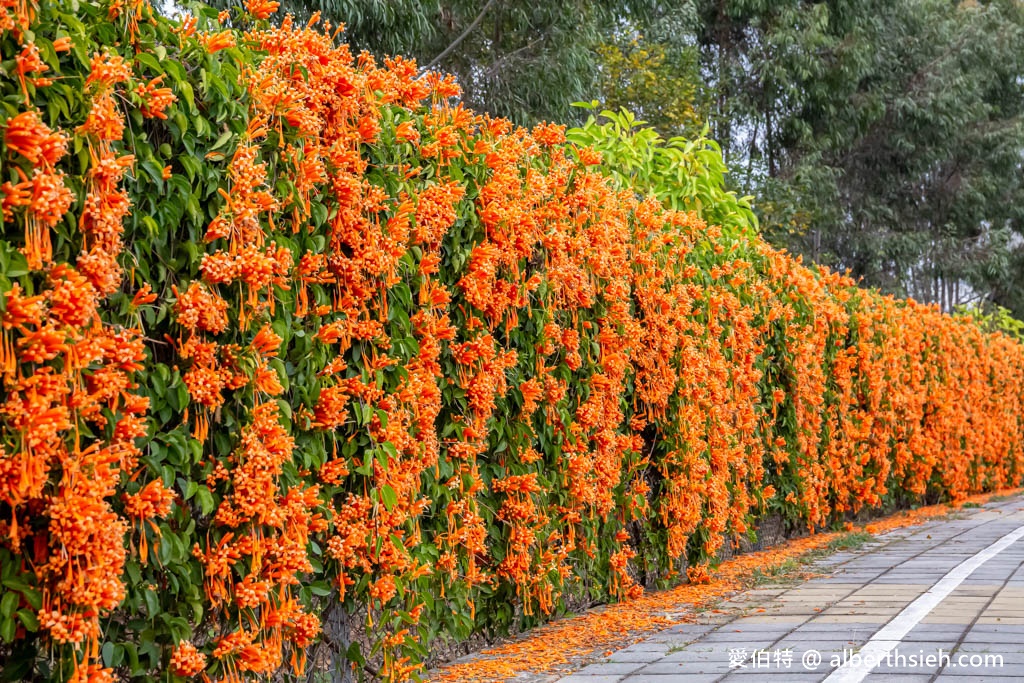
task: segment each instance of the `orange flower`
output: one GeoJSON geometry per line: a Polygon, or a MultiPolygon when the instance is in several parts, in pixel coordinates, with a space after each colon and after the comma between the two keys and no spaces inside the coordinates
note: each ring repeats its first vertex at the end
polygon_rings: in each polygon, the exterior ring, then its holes
{"type": "Polygon", "coordinates": [[[259,392],[274,396],[280,395],[284,391],[278,372],[270,366],[265,364],[256,369],[254,384],[255,390],[259,392]]]}
{"type": "Polygon", "coordinates": [[[175,492],[165,489],[162,480],[154,480],[149,483],[137,493],[124,496],[125,506],[125,512],[130,519],[137,521],[147,521],[168,515],[175,497],[175,492]]]}
{"type": "Polygon", "coordinates": [[[0,186],[0,190],[3,194],[2,205],[3,220],[6,222],[12,221],[14,217],[14,209],[31,205],[31,194],[33,186],[32,182],[27,180],[16,185],[12,185],[9,181],[0,186]]]}
{"type": "Polygon", "coordinates": [[[161,88],[157,87],[163,79],[163,74],[151,80],[148,84],[139,84],[134,91],[143,101],[141,112],[145,118],[154,118],[167,119],[165,110],[178,99],[168,87],[161,88]]]}
{"type": "MultiPolygon", "coordinates": [[[[160,418],[187,422],[205,455],[183,478],[206,484],[219,502],[193,555],[203,575],[207,614],[221,636],[204,653],[182,640],[171,655],[169,674],[202,676],[211,653],[219,676],[234,681],[289,665],[295,675],[321,625],[297,600],[301,581],[326,579],[357,603],[375,603],[367,634],[380,658],[382,677],[400,680],[416,672],[416,635],[402,611],[423,603],[416,591],[433,590],[471,619],[497,595],[510,596],[520,614],[551,614],[578,572],[607,575],[606,595],[638,599],[631,528],[662,544],[652,554],[665,568],[686,564],[696,585],[720,549],[745,534],[768,500],[794,522],[817,528],[885,500],[895,486],[912,498],[934,490],[957,501],[982,487],[1003,485],[1024,469],[1020,413],[1024,352],[1018,343],[928,308],[854,289],[850,279],[806,266],[750,235],[743,238],[607,182],[598,152],[568,145],[563,127],[543,123],[530,132],[448,101],[460,92],[453,78],[420,73],[413,60],[353,57],[331,32],[299,27],[289,17],[245,34],[260,58],[239,72],[248,114],[220,182],[201,257],[179,266],[169,324],[160,312],[123,308],[123,264],[142,254],[122,254],[133,198],[124,182],[133,163],[124,104],[134,98],[143,117],[166,117],[175,95],[159,80],[130,82],[134,24],[145,8],[143,0],[114,0],[108,7],[129,27],[116,55],[93,56],[81,134],[87,170],[74,180],[60,175],[68,134],[48,129],[49,109],[12,112],[3,130],[12,173],[0,187],[3,217],[25,231],[23,251],[33,272],[6,293],[0,347],[5,393],[0,410],[7,448],[0,449],[0,494],[15,520],[0,523],[11,552],[26,552],[44,594],[39,623],[50,643],[78,643],[88,675],[112,676],[94,664],[103,614],[124,599],[126,547],[144,548],[157,517],[173,509],[174,494],[156,480],[134,494],[149,410],[134,373],[156,361],[182,375],[189,397],[188,416],[162,401],[160,418]],[[142,332],[116,326],[150,322],[180,326],[174,359],[142,332]],[[380,142],[382,125],[408,153],[389,167],[363,146],[380,142]],[[73,264],[52,262],[69,244],[82,246],[73,264]],[[143,534],[126,545],[127,522],[139,522],[143,534]],[[298,345],[283,354],[282,323],[298,345]],[[295,381],[286,391],[278,355],[295,381]],[[326,548],[326,567],[310,551],[326,548]]],[[[31,45],[12,52],[25,95],[49,73],[31,45]]],[[[0,18],[16,43],[29,34],[12,27],[35,12],[32,3],[9,3],[0,18]]],[[[234,46],[240,35],[227,30],[200,37],[209,53],[234,46]]],[[[262,20],[278,8],[272,0],[245,0],[248,15],[262,20]]],[[[197,21],[189,16],[177,30],[186,56],[197,21]]],[[[135,308],[157,300],[148,283],[131,300],[135,308]]]]}
{"type": "Polygon", "coordinates": [[[152,303],[157,300],[157,296],[150,287],[150,283],[145,283],[135,294],[131,301],[131,305],[136,308],[152,303]]]}
{"type": "Polygon", "coordinates": [[[246,0],[245,5],[247,11],[257,19],[264,20],[277,11],[281,4],[275,0],[246,0]]]}
{"type": "Polygon", "coordinates": [[[414,122],[412,121],[405,121],[397,126],[395,133],[397,142],[418,142],[420,138],[419,132],[414,122]]]}
{"type": "Polygon", "coordinates": [[[262,356],[269,358],[275,356],[282,342],[282,338],[273,331],[270,325],[264,325],[258,332],[251,343],[251,348],[262,356]]]}
{"type": "Polygon", "coordinates": [[[236,46],[235,36],[231,30],[225,30],[217,33],[205,33],[200,35],[200,41],[208,52],[212,54],[224,49],[232,48],[236,46]]]}
{"type": "Polygon", "coordinates": [[[197,25],[197,18],[187,12],[182,18],[180,24],[173,30],[180,34],[182,38],[188,38],[195,34],[197,25]]]}
{"type": "Polygon", "coordinates": [[[122,139],[124,128],[124,120],[119,111],[116,100],[109,91],[103,91],[93,102],[85,121],[76,131],[81,134],[92,135],[102,141],[117,141],[122,139]]]}
{"type": "Polygon", "coordinates": [[[90,74],[86,80],[85,87],[95,84],[100,92],[108,90],[114,86],[131,78],[131,71],[129,66],[120,55],[107,53],[101,54],[92,55],[90,66],[90,74]]]}
{"type": "Polygon", "coordinates": [[[198,651],[196,647],[190,642],[182,640],[178,644],[173,653],[170,662],[171,671],[174,675],[186,678],[191,678],[197,676],[202,673],[206,666],[207,659],[206,655],[198,651]]]}
{"type": "Polygon", "coordinates": [[[54,132],[40,120],[38,112],[33,109],[22,113],[8,120],[4,140],[8,149],[23,156],[33,165],[37,165],[41,161],[48,166],[54,166],[67,152],[67,136],[60,132],[54,132]]]}
{"type": "Polygon", "coordinates": [[[16,69],[23,93],[28,104],[27,76],[32,74],[45,72],[49,70],[49,66],[41,59],[38,47],[33,42],[24,47],[20,53],[15,57],[16,69]]]}
{"type": "Polygon", "coordinates": [[[536,378],[532,378],[520,384],[519,388],[523,398],[523,413],[527,415],[532,414],[536,409],[539,401],[543,394],[543,388],[540,383],[536,378]]]}
{"type": "Polygon", "coordinates": [[[335,459],[325,463],[319,470],[319,476],[320,480],[327,484],[338,485],[342,482],[344,477],[349,473],[344,459],[335,459]]]}
{"type": "Polygon", "coordinates": [[[198,329],[215,334],[218,334],[226,329],[228,322],[227,314],[228,304],[224,299],[212,292],[200,283],[192,283],[184,293],[179,293],[176,286],[172,286],[172,290],[177,299],[175,307],[179,324],[188,329],[193,330],[198,329]]]}

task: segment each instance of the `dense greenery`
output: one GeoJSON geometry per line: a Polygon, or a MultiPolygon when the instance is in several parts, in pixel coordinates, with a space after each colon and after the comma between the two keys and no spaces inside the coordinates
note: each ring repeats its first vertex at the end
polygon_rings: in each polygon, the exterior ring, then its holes
{"type": "Polygon", "coordinates": [[[983,297],[1023,312],[1020,232],[1024,229],[1024,175],[1021,170],[1024,141],[1024,9],[1019,2],[872,1],[853,2],[717,2],[704,5],[698,37],[710,89],[716,94],[713,132],[734,168],[747,167],[745,183],[762,198],[759,208],[769,239],[889,290],[940,303],[947,309],[962,301],[983,297]]]}
{"type": "MultiPolygon", "coordinates": [[[[1011,0],[954,3],[941,0],[778,2],[705,0],[649,21],[653,31],[635,21],[632,36],[642,36],[632,54],[675,54],[669,65],[682,74],[696,58],[695,87],[675,87],[669,95],[658,89],[653,96],[662,105],[685,111],[687,105],[711,123],[711,135],[721,146],[737,187],[760,197],[756,207],[770,241],[892,292],[939,303],[947,310],[962,302],[1001,304],[1024,316],[1024,239],[1024,176],[1021,157],[1024,143],[1024,7],[1011,0]]],[[[616,52],[603,89],[615,104],[639,110],[665,134],[675,122],[651,102],[648,88],[623,99],[633,82],[671,83],[687,76],[673,76],[663,61],[651,60],[636,78],[622,72],[622,58],[616,52]]]]}

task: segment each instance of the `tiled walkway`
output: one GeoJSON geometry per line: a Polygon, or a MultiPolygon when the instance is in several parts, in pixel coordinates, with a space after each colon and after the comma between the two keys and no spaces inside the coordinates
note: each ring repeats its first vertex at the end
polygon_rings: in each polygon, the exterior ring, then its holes
{"type": "Polygon", "coordinates": [[[856,552],[834,555],[813,569],[828,575],[794,586],[751,591],[735,596],[728,606],[743,606],[743,617],[727,616],[715,623],[678,625],[563,679],[559,683],[645,683],[746,681],[855,683],[885,681],[955,683],[1024,680],[1024,531],[1024,499],[1014,498],[963,511],[959,518],[941,520],[887,534],[856,552]],[[863,661],[870,653],[877,653],[878,664],[863,661]]]}

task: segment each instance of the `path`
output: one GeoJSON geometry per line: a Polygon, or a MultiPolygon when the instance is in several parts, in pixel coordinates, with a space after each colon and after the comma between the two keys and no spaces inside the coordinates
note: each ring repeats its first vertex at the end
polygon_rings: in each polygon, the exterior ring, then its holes
{"type": "Polygon", "coordinates": [[[774,586],[741,593],[724,606],[725,615],[708,614],[707,623],[679,625],[613,654],[605,660],[561,679],[559,683],[709,683],[721,681],[745,681],[849,683],[891,681],[910,683],[976,683],[1024,680],[1024,498],[1017,497],[962,511],[956,518],[939,520],[885,534],[857,551],[833,555],[812,568],[824,575],[794,586],[774,586]]]}

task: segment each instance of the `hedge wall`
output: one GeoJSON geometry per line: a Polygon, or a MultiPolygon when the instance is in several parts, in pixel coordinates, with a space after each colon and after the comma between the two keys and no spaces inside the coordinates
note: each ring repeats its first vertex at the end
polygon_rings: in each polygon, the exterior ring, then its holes
{"type": "Polygon", "coordinates": [[[653,581],[702,580],[716,554],[768,513],[810,529],[841,522],[861,510],[964,495],[1021,481],[1021,344],[916,303],[884,297],[771,249],[754,234],[748,207],[721,188],[721,162],[708,142],[657,148],[676,176],[644,175],[623,161],[620,133],[594,124],[569,135],[556,124],[523,131],[457,106],[458,85],[405,59],[354,58],[330,26],[269,26],[276,2],[253,0],[229,15],[198,7],[180,23],[157,16],[144,0],[1,0],[2,163],[0,486],[0,655],[4,680],[249,680],[342,666],[394,680],[417,676],[435,640],[530,626],[575,600],[629,598],[653,581]],[[350,642],[338,625],[356,620],[365,635],[350,642]]]}

